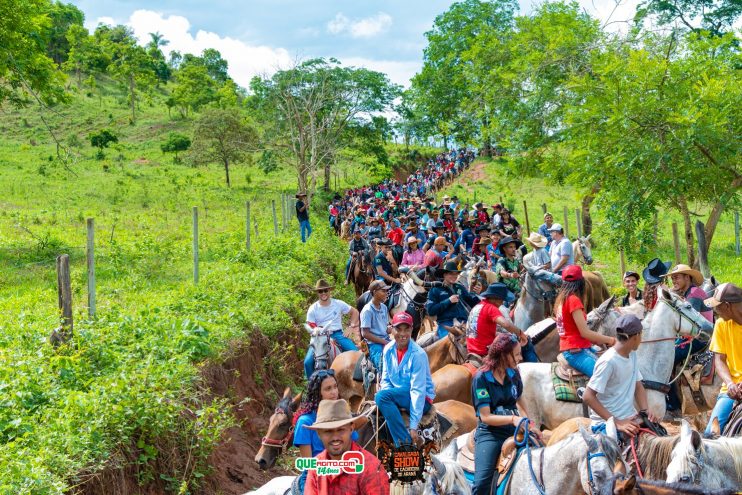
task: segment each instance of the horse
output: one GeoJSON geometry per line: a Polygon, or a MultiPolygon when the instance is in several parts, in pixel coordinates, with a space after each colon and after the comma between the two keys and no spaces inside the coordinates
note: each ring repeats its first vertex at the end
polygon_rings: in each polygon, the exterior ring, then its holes
{"type": "MultiPolygon", "coordinates": [[[[713,326],[688,303],[665,289],[660,289],[657,306],[643,321],[643,343],[636,352],[640,370],[647,393],[649,410],[657,417],[664,417],[666,387],[672,371],[674,356],[674,341],[677,336],[684,336],[688,337],[698,335],[699,331],[709,332],[713,326]]],[[[582,415],[583,404],[557,401],[551,378],[551,363],[520,363],[519,368],[524,387],[523,401],[535,426],[552,429],[568,419],[582,415]]]]}
{"type": "MultiPolygon", "coordinates": [[[[504,492],[513,495],[539,493],[543,494],[562,493],[574,494],[581,493],[589,494],[596,493],[611,479],[617,466],[623,467],[623,461],[615,438],[615,425],[610,420],[609,435],[590,434],[583,428],[554,445],[540,448],[533,448],[521,454],[514,462],[509,483],[508,490],[504,492]],[[575,477],[575,471],[580,475],[575,477]]],[[[474,431],[458,437],[441,455],[456,461],[458,454],[474,431]]],[[[491,459],[487,462],[497,462],[497,459],[491,459]]]]}
{"type": "Polygon", "coordinates": [[[269,425],[266,434],[261,440],[261,446],[254,459],[262,471],[272,468],[281,452],[290,444],[293,438],[293,415],[300,403],[301,399],[301,392],[293,397],[289,388],[287,387],[284,392],[269,420],[269,425]]]}
{"type": "Polygon", "coordinates": [[[703,487],[681,483],[670,483],[653,480],[637,479],[633,474],[627,478],[621,475],[616,475],[611,481],[603,486],[600,495],[731,495],[736,492],[733,490],[716,490],[710,491],[703,487]]]}
{"type": "Polygon", "coordinates": [[[261,487],[252,491],[247,492],[245,495],[284,495],[290,492],[293,483],[297,476],[281,476],[272,479],[267,483],[261,487]]]}
{"type": "Polygon", "coordinates": [[[697,431],[691,429],[690,424],[684,419],[681,424],[680,440],[672,451],[672,458],[667,468],[667,481],[693,483],[710,490],[726,489],[737,490],[742,489],[742,438],[721,437],[717,439],[709,440],[703,439],[697,431]]]}
{"type": "Polygon", "coordinates": [[[581,263],[585,265],[591,265],[593,261],[590,239],[592,238],[590,233],[587,237],[579,237],[573,242],[574,264],[581,263]]]}
{"type": "Polygon", "coordinates": [[[423,495],[471,495],[471,488],[461,466],[454,460],[449,459],[441,455],[431,455],[431,463],[430,470],[426,479],[423,495]]]}
{"type": "Polygon", "coordinates": [[[321,370],[328,369],[329,367],[340,352],[339,348],[330,337],[334,330],[332,330],[321,327],[312,328],[309,324],[304,324],[305,328],[311,335],[309,347],[314,349],[315,370],[321,370]]]}
{"type": "Polygon", "coordinates": [[[374,278],[373,267],[367,251],[362,251],[360,255],[353,253],[350,266],[348,272],[347,282],[353,282],[355,291],[357,297],[361,296],[367,289],[371,282],[374,278]]]}

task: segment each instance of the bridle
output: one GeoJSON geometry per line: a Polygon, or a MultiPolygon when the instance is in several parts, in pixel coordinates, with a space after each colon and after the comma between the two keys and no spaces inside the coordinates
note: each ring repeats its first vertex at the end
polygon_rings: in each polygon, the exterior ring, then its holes
{"type": "MultiPolygon", "coordinates": [[[[290,424],[290,425],[285,436],[280,439],[274,439],[264,436],[261,440],[261,445],[267,447],[277,448],[282,451],[293,439],[294,425],[290,424]]],[[[292,423],[292,414],[289,406],[281,407],[280,406],[275,409],[274,414],[285,414],[289,422],[292,423]]]]}
{"type": "Polygon", "coordinates": [[[586,463],[588,474],[588,485],[591,494],[596,493],[596,489],[592,470],[591,463],[592,459],[601,457],[606,458],[605,453],[601,451],[599,452],[592,452],[588,451],[586,455],[586,463]]]}
{"type": "Polygon", "coordinates": [[[544,290],[544,288],[541,284],[541,281],[525,272],[521,277],[523,290],[536,300],[536,301],[546,303],[555,299],[556,293],[554,290],[544,290]],[[533,289],[529,290],[529,282],[535,284],[541,294],[537,295],[532,292],[533,289]]]}
{"type": "Polygon", "coordinates": [[[451,342],[452,346],[452,356],[456,364],[461,364],[465,362],[467,357],[467,353],[462,350],[457,340],[465,338],[465,333],[459,336],[453,334],[453,332],[449,331],[447,336],[451,342]]]}

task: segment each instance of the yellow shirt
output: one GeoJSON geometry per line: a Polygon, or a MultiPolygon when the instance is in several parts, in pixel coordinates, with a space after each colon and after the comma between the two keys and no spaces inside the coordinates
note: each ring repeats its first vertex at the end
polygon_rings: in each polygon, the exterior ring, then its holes
{"type": "MultiPolygon", "coordinates": [[[[730,372],[733,382],[738,383],[742,382],[742,326],[732,320],[727,321],[719,318],[716,322],[710,345],[710,350],[714,352],[726,355],[726,362],[730,372]]],[[[720,391],[722,393],[726,393],[727,389],[726,384],[723,384],[720,391]]]]}

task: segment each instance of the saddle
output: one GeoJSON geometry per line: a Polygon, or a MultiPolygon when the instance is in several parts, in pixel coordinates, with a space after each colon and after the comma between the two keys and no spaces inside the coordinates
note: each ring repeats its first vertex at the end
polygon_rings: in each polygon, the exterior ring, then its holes
{"type": "Polygon", "coordinates": [[[381,371],[377,369],[369,357],[367,344],[364,340],[361,344],[361,350],[363,354],[357,362],[353,372],[353,380],[359,382],[363,383],[364,391],[367,398],[372,387],[376,382],[377,375],[379,375],[381,371]]]}
{"type": "Polygon", "coordinates": [[[742,401],[737,401],[722,432],[722,436],[726,437],[730,437],[739,436],[742,432],[742,401]]]}
{"type": "MultiPolygon", "coordinates": [[[[418,428],[418,432],[424,443],[424,449],[430,444],[432,444],[436,452],[440,451],[442,443],[453,437],[457,433],[458,429],[453,420],[439,412],[433,404],[428,412],[424,414],[420,421],[418,428]]],[[[367,401],[360,407],[364,414],[369,414],[371,418],[379,412],[379,424],[384,424],[383,420],[383,416],[379,410],[373,410],[377,407],[375,403],[371,401],[367,401]]],[[[379,429],[378,433],[380,441],[386,441],[389,445],[393,445],[393,440],[387,427],[385,426],[379,429]]],[[[405,425],[409,428],[409,411],[402,409],[400,411],[405,425]]]]}
{"type": "Polygon", "coordinates": [[[568,365],[561,353],[557,355],[557,362],[551,364],[551,376],[555,394],[557,400],[569,402],[582,403],[582,399],[578,394],[577,389],[587,385],[590,378],[568,365]]]}
{"type": "Polygon", "coordinates": [[[709,385],[713,382],[715,371],[714,359],[711,351],[707,350],[690,356],[690,359],[686,367],[682,372],[682,382],[687,385],[696,406],[700,409],[706,407],[706,401],[701,390],[701,385],[709,385]]]}

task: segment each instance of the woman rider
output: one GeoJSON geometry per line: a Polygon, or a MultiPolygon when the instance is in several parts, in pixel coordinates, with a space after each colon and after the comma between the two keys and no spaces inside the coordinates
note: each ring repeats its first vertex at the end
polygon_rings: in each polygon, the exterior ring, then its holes
{"type": "Polygon", "coordinates": [[[408,248],[403,255],[401,265],[403,267],[409,267],[413,270],[416,271],[422,268],[425,254],[423,250],[419,249],[419,239],[416,237],[410,237],[408,240],[408,248]]]}
{"type": "Polygon", "coordinates": [[[582,300],[584,293],[584,280],[581,267],[577,265],[570,265],[562,271],[563,284],[555,302],[554,309],[560,341],[560,351],[569,365],[573,368],[588,376],[592,376],[597,357],[591,349],[592,344],[604,344],[610,346],[615,345],[615,338],[603,335],[589,329],[587,325],[584,307],[582,300]]]}
{"type": "Polygon", "coordinates": [[[523,385],[516,365],[522,361],[521,350],[517,337],[510,333],[498,333],[490,347],[483,363],[473,378],[472,387],[473,404],[478,418],[478,425],[475,431],[475,458],[487,461],[475,463],[475,474],[472,495],[489,495],[498,458],[504,441],[514,435],[516,427],[522,418],[527,417],[527,411],[520,400],[523,390],[523,385]]]}
{"type": "MultiPolygon", "coordinates": [[[[316,431],[305,428],[314,424],[316,420],[318,406],[321,400],[337,400],[339,396],[338,385],[333,369],[315,371],[308,380],[306,392],[298,409],[294,416],[293,421],[295,426],[293,444],[298,447],[301,457],[314,457],[324,450],[325,448],[316,431]]],[[[304,493],[304,487],[308,471],[304,470],[298,479],[299,493],[304,493]]],[[[358,434],[353,431],[352,440],[358,441],[358,434]]]]}

